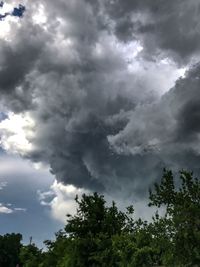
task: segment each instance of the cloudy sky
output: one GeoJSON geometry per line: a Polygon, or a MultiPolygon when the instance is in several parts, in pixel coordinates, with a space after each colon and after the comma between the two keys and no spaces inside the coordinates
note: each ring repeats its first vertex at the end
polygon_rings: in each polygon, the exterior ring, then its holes
{"type": "Polygon", "coordinates": [[[149,187],[160,178],[163,168],[168,167],[176,172],[181,169],[193,170],[197,175],[200,171],[200,21],[200,0],[175,0],[171,1],[159,0],[55,0],[20,1],[7,1],[0,8],[0,15],[11,14],[0,20],[0,202],[0,234],[15,231],[23,233],[26,242],[29,236],[33,236],[33,240],[39,244],[45,239],[50,238],[65,223],[65,214],[74,211],[74,195],[86,192],[98,191],[105,195],[108,200],[115,199],[121,208],[131,202],[136,203],[137,213],[145,216],[143,209],[149,187]],[[23,17],[13,16],[11,11],[20,4],[26,7],[23,17]]]}

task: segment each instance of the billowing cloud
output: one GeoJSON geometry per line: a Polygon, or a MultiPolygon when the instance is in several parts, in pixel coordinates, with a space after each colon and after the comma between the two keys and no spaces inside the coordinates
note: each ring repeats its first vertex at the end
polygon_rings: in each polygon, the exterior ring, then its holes
{"type": "Polygon", "coordinates": [[[65,185],[56,181],[55,181],[52,186],[51,185],[50,191],[43,191],[45,192],[38,191],[38,195],[41,205],[45,206],[49,206],[53,218],[63,223],[65,223],[67,219],[66,215],[69,214],[75,214],[77,206],[75,201],[75,197],[77,196],[82,197],[80,196],[84,193],[88,194],[92,192],[87,191],[89,190],[84,190],[76,187],[72,185],[65,185]]]}
{"type": "Polygon", "coordinates": [[[188,71],[185,77],[178,80],[175,85],[170,91],[163,95],[161,99],[156,103],[139,107],[133,112],[131,119],[124,129],[117,134],[109,136],[108,139],[113,148],[118,154],[133,155],[133,156],[140,155],[143,157],[149,155],[149,157],[155,156],[158,162],[161,161],[167,166],[175,166],[179,168],[183,167],[195,170],[199,173],[199,152],[200,142],[199,138],[200,130],[198,125],[200,112],[198,106],[200,100],[199,97],[200,79],[199,64],[188,71]]]}
{"type": "Polygon", "coordinates": [[[129,197],[143,196],[150,185],[160,176],[163,167],[171,167],[177,170],[183,167],[199,170],[199,129],[198,125],[199,115],[198,103],[199,73],[199,65],[191,66],[194,56],[198,60],[199,50],[198,43],[199,31],[197,1],[191,1],[190,5],[185,1],[174,1],[169,3],[162,1],[149,2],[145,1],[91,1],[87,0],[61,1],[43,1],[26,4],[28,13],[18,25],[11,24],[10,34],[1,40],[0,57],[0,75],[1,107],[8,117],[0,122],[1,144],[4,149],[12,151],[37,163],[41,162],[47,165],[55,176],[59,185],[64,184],[87,190],[95,190],[106,193],[112,193],[129,197]]]}
{"type": "Polygon", "coordinates": [[[119,39],[127,42],[133,39],[139,40],[144,48],[143,55],[148,58],[156,60],[160,56],[164,55],[175,59],[180,63],[192,60],[199,54],[200,47],[199,42],[200,36],[199,32],[200,26],[198,16],[199,18],[199,11],[200,5],[199,1],[193,0],[189,2],[187,0],[181,1],[177,0],[173,1],[168,1],[158,0],[154,1],[142,0],[112,0],[114,1],[106,0],[104,1],[107,8],[105,8],[114,28],[115,32],[119,39]]]}
{"type": "Polygon", "coordinates": [[[18,153],[22,155],[27,152],[27,151],[32,149],[31,143],[26,139],[31,138],[32,134],[33,136],[34,123],[28,115],[29,114],[24,114],[24,116],[13,114],[15,113],[10,113],[9,115],[8,113],[8,118],[6,118],[0,122],[1,139],[0,142],[1,146],[5,148],[4,149],[12,151],[12,153],[18,153]]]}

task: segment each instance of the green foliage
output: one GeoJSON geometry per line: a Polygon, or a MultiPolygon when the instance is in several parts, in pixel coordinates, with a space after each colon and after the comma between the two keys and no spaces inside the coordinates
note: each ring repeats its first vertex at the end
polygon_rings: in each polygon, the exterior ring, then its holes
{"type": "Polygon", "coordinates": [[[67,237],[64,231],[58,231],[60,232],[56,233],[56,239],[55,241],[51,241],[47,240],[44,242],[47,247],[47,252],[44,252],[43,255],[43,260],[39,267],[41,267],[58,266],[56,267],[73,266],[71,263],[71,258],[73,254],[73,252],[71,248],[71,239],[67,238],[67,237]]]}
{"type": "Polygon", "coordinates": [[[22,238],[21,234],[17,234],[11,233],[13,234],[7,234],[3,236],[0,236],[0,266],[3,267],[15,267],[19,262],[19,254],[21,246],[21,242],[22,238]]]}
{"type": "Polygon", "coordinates": [[[125,212],[119,211],[114,201],[111,206],[107,206],[104,197],[96,193],[92,195],[83,195],[80,200],[77,196],[75,200],[78,206],[75,216],[67,215],[67,222],[65,228],[57,233],[54,241],[48,240],[44,242],[48,250],[42,251],[33,244],[22,246],[20,242],[22,237],[18,234],[0,236],[0,267],[15,267],[20,260],[24,267],[98,267],[154,267],[158,266],[173,267],[195,267],[200,266],[200,180],[193,178],[193,174],[184,171],[180,172],[180,179],[175,181],[171,171],[164,170],[160,184],[156,183],[153,191],[150,191],[150,201],[149,206],[156,206],[158,210],[154,215],[151,222],[144,221],[140,219],[135,220],[133,217],[134,211],[133,206],[128,207],[125,212]]]}
{"type": "MultiPolygon", "coordinates": [[[[197,178],[193,178],[193,174],[188,172],[182,171],[180,173],[180,186],[175,187],[174,178],[171,171],[165,171],[160,185],[156,184],[154,193],[150,192],[150,205],[154,205],[158,207],[165,204],[166,210],[164,219],[158,220],[157,225],[162,226],[162,233],[165,237],[164,239],[168,244],[171,257],[169,257],[169,262],[172,266],[172,261],[175,266],[200,266],[200,182],[197,178]]],[[[157,228],[157,233],[161,233],[161,229],[157,228]]],[[[167,253],[166,249],[164,253],[167,253]]]]}
{"type": "Polygon", "coordinates": [[[109,237],[117,233],[119,233],[125,228],[126,224],[126,220],[128,220],[128,215],[118,210],[114,202],[113,202],[111,207],[106,207],[105,203],[106,203],[103,196],[96,193],[92,195],[87,195],[83,194],[80,202],[77,196],[75,199],[79,206],[77,212],[75,216],[68,215],[67,225],[65,227],[65,231],[72,237],[84,238],[89,236],[94,238],[100,234],[104,234],[109,237]]]}
{"type": "Polygon", "coordinates": [[[107,207],[103,196],[94,193],[94,194],[88,196],[84,194],[81,199],[76,198],[76,202],[78,203],[78,208],[76,216],[68,216],[68,221],[65,230],[66,232],[72,240],[71,245],[73,248],[73,256],[76,260],[73,266],[95,266],[93,267],[102,266],[112,266],[116,266],[116,258],[115,260],[112,244],[112,236],[119,234],[126,231],[127,223],[131,224],[131,220],[130,216],[133,211],[129,206],[129,213],[124,213],[118,210],[114,202],[113,202],[111,207],[107,207]]]}
{"type": "Polygon", "coordinates": [[[22,246],[20,252],[19,259],[20,257],[20,262],[24,262],[23,267],[38,267],[42,259],[42,251],[38,249],[35,245],[36,244],[30,244],[26,246],[22,246]]]}

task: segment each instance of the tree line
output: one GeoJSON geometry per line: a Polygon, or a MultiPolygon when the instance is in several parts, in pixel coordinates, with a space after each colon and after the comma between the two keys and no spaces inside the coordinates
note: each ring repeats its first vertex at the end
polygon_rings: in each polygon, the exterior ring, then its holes
{"type": "Polygon", "coordinates": [[[176,267],[200,267],[200,180],[194,177],[192,173],[184,171],[180,172],[179,182],[175,181],[172,171],[164,170],[162,178],[160,182],[155,184],[153,190],[149,192],[149,206],[155,206],[157,209],[150,222],[140,219],[134,219],[134,206],[127,207],[126,211],[120,211],[114,202],[108,207],[103,195],[96,193],[89,195],[83,194],[81,198],[76,197],[75,200],[78,206],[77,211],[75,215],[67,214],[67,220],[65,228],[56,233],[54,241],[48,240],[44,241],[47,249],[44,251],[38,248],[34,243],[27,245],[22,245],[21,241],[23,237],[19,234],[7,234],[0,237],[0,267],[13,267],[17,266],[30,267],[151,267],[155,266],[176,267]],[[164,208],[164,214],[158,211],[164,208]]]}

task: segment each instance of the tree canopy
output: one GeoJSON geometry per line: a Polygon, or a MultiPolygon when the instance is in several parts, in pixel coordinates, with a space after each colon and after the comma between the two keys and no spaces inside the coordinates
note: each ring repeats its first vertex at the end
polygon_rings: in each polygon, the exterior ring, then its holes
{"type": "Polygon", "coordinates": [[[89,195],[83,194],[81,198],[77,196],[75,200],[78,206],[77,211],[75,215],[67,215],[65,228],[56,233],[55,241],[45,240],[46,250],[44,251],[38,249],[35,244],[23,245],[21,243],[22,236],[19,234],[7,234],[0,237],[0,267],[14,267],[18,264],[25,267],[108,267],[151,267],[155,266],[178,267],[195,267],[200,266],[200,181],[189,172],[181,171],[179,179],[175,179],[171,171],[164,170],[163,176],[160,182],[155,184],[149,195],[149,206],[155,206],[158,210],[152,217],[152,221],[148,222],[138,218],[134,218],[134,210],[133,206],[127,207],[126,211],[120,211],[114,202],[108,207],[103,195],[96,193],[89,195]]]}

